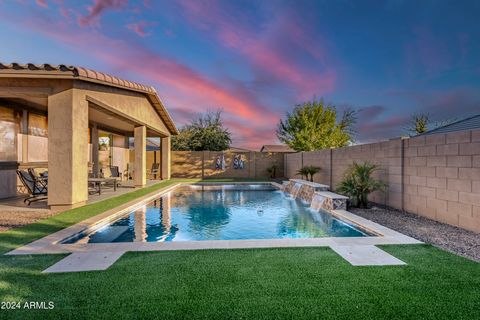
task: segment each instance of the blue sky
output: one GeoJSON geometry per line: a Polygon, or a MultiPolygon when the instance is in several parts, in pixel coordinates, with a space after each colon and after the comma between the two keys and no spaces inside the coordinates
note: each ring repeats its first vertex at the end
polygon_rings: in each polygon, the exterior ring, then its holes
{"type": "Polygon", "coordinates": [[[185,123],[196,113],[223,108],[226,123],[233,133],[234,145],[258,149],[262,144],[276,143],[275,128],[280,118],[296,104],[317,97],[342,109],[348,107],[359,110],[356,141],[363,142],[391,138],[402,134],[405,124],[413,113],[429,113],[434,120],[466,117],[480,112],[480,25],[477,21],[480,14],[479,1],[228,1],[138,1],[116,0],[64,1],[59,0],[15,1],[0,0],[0,37],[4,40],[0,50],[0,59],[4,62],[25,62],[79,65],[154,86],[179,126],[185,123]]]}

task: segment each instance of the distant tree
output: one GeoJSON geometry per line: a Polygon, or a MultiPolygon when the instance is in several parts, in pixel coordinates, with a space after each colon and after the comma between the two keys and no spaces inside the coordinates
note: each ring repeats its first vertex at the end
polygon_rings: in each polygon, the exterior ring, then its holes
{"type": "Polygon", "coordinates": [[[231,134],[228,129],[224,127],[221,117],[221,111],[209,111],[203,114],[198,114],[191,122],[180,129],[180,134],[172,137],[172,150],[179,151],[201,151],[205,150],[210,151],[223,151],[229,148],[231,143],[231,134]]]}
{"type": "Polygon", "coordinates": [[[353,141],[354,132],[353,127],[356,121],[356,113],[352,110],[346,110],[338,121],[337,116],[337,109],[333,106],[326,106],[322,100],[318,101],[314,101],[296,105],[293,111],[286,114],[286,119],[279,122],[276,133],[279,140],[297,151],[312,151],[326,148],[346,146],[353,141]]]}
{"type": "Polygon", "coordinates": [[[416,135],[424,133],[428,131],[428,127],[430,123],[429,115],[427,114],[416,114],[412,116],[405,129],[409,134],[410,135],[416,135]]]}
{"type": "Polygon", "coordinates": [[[432,123],[429,114],[416,114],[412,116],[405,129],[410,136],[418,135],[437,128],[445,126],[457,121],[456,117],[444,120],[438,121],[432,123]]]}

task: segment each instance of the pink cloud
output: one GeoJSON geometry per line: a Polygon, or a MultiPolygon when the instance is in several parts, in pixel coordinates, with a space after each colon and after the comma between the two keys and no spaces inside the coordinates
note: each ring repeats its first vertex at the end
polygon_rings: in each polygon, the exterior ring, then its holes
{"type": "Polygon", "coordinates": [[[142,20],[136,23],[132,23],[127,25],[127,29],[128,29],[134,32],[141,37],[145,37],[151,34],[151,32],[149,32],[145,29],[147,28],[155,25],[155,23],[142,20]]]}
{"type": "Polygon", "coordinates": [[[174,115],[177,108],[181,117],[179,124],[186,122],[188,113],[181,110],[190,110],[194,112],[203,112],[208,109],[223,109],[225,113],[225,118],[231,121],[236,141],[251,146],[262,139],[257,130],[265,130],[272,139],[274,138],[274,126],[278,120],[277,116],[260,103],[247,91],[240,84],[230,83],[218,83],[204,76],[200,73],[178,62],[174,59],[158,54],[135,42],[109,38],[98,31],[76,30],[71,29],[72,25],[59,22],[55,25],[38,17],[29,21],[29,27],[77,50],[82,51],[107,64],[110,69],[115,69],[120,72],[119,77],[123,73],[135,73],[147,80],[147,84],[155,83],[159,89],[159,94],[174,115]]]}
{"type": "Polygon", "coordinates": [[[98,19],[105,10],[112,9],[120,9],[128,3],[128,0],[94,0],[93,5],[87,7],[88,13],[87,15],[79,17],[78,22],[81,26],[91,25],[90,24],[98,19]]]}
{"type": "Polygon", "coordinates": [[[203,3],[192,1],[179,1],[188,22],[199,30],[209,35],[214,34],[218,42],[222,45],[241,54],[249,60],[259,78],[266,78],[270,81],[285,83],[294,88],[298,99],[308,99],[315,95],[320,95],[334,91],[336,79],[336,72],[326,61],[325,49],[318,44],[318,37],[314,38],[298,25],[295,17],[292,12],[288,12],[275,18],[273,23],[266,26],[261,30],[257,30],[251,26],[249,19],[242,16],[240,12],[235,12],[235,18],[232,18],[232,13],[225,7],[225,2],[209,1],[203,3]],[[301,66],[287,54],[293,50],[301,52],[316,60],[314,65],[322,65],[322,67],[312,70],[312,66],[301,66]],[[285,48],[288,44],[290,48],[285,48]]]}
{"type": "Polygon", "coordinates": [[[48,8],[48,2],[47,4],[46,0],[36,0],[36,4],[41,7],[46,8],[48,8]]]}

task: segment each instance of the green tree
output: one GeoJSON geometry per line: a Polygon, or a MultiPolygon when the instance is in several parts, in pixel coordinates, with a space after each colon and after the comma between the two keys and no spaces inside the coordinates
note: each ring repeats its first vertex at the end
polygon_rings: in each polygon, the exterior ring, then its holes
{"type": "Polygon", "coordinates": [[[278,139],[292,148],[297,151],[311,151],[334,147],[340,147],[348,145],[353,139],[354,133],[353,126],[356,120],[356,113],[352,110],[346,110],[338,121],[337,116],[337,111],[335,107],[326,105],[322,100],[318,101],[314,101],[296,105],[294,109],[291,113],[287,112],[285,120],[280,120],[276,131],[278,139]]]}
{"type": "Polygon", "coordinates": [[[411,117],[411,118],[406,128],[407,132],[411,135],[416,135],[424,133],[428,131],[430,129],[428,129],[430,122],[429,115],[427,114],[416,114],[411,117]]]}
{"type": "Polygon", "coordinates": [[[191,122],[180,129],[180,134],[172,137],[172,150],[179,151],[201,151],[205,150],[210,151],[223,151],[229,148],[231,143],[231,134],[228,129],[224,127],[221,117],[221,111],[209,112],[197,115],[191,122]]]}
{"type": "Polygon", "coordinates": [[[412,116],[405,129],[410,136],[413,136],[425,133],[425,132],[449,125],[457,121],[457,118],[451,118],[439,121],[433,122],[431,120],[429,114],[416,114],[412,116]]]}

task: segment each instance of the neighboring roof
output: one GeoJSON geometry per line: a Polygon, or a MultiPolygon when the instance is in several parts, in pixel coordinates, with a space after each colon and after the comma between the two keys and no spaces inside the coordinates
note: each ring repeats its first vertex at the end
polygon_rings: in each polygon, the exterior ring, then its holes
{"type": "Polygon", "coordinates": [[[178,134],[179,132],[174,123],[173,120],[163,104],[160,98],[153,87],[121,79],[104,73],[81,67],[76,66],[41,64],[34,64],[30,63],[24,64],[15,63],[7,64],[0,62],[0,74],[30,75],[34,75],[39,78],[43,77],[48,78],[52,77],[66,79],[75,79],[107,85],[147,94],[151,102],[155,107],[158,113],[167,126],[167,127],[172,134],[178,134]]]}
{"type": "Polygon", "coordinates": [[[228,151],[235,152],[250,152],[251,150],[243,148],[234,147],[230,147],[228,150],[228,151]]]}
{"type": "Polygon", "coordinates": [[[261,152],[294,152],[296,151],[286,145],[263,145],[260,151],[261,152]]]}
{"type": "Polygon", "coordinates": [[[446,133],[458,131],[462,131],[480,129],[480,114],[478,115],[473,116],[454,122],[444,126],[433,129],[422,134],[423,135],[427,135],[441,133],[446,133]]]}

